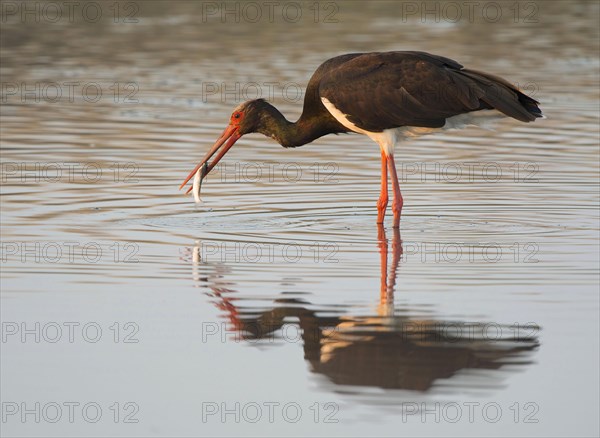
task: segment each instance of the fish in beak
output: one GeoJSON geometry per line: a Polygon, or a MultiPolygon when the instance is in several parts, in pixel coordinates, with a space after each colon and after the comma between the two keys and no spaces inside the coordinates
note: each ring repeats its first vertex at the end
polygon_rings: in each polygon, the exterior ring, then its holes
{"type": "Polygon", "coordinates": [[[202,181],[218,163],[222,158],[242,135],[239,132],[239,126],[230,124],[224,131],[204,157],[200,163],[191,171],[187,177],[179,187],[180,191],[185,186],[192,177],[196,176],[193,185],[187,190],[186,194],[190,193],[196,186],[197,188],[194,192],[196,202],[199,202],[200,189],[202,181]],[[208,162],[218,150],[218,153],[212,162],[209,165],[208,162]]]}
{"type": "Polygon", "coordinates": [[[196,173],[194,178],[192,187],[193,191],[194,198],[196,203],[200,203],[201,201],[200,195],[202,182],[207,173],[208,167],[207,163],[204,163],[200,169],[196,173]]]}

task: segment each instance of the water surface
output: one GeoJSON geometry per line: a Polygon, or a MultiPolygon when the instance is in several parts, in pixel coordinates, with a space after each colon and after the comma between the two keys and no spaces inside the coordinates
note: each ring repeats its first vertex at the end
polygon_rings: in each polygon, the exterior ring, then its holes
{"type": "Polygon", "coordinates": [[[116,22],[108,4],[102,4],[103,17],[96,24],[85,18],[34,21],[7,13],[2,17],[2,322],[2,372],[3,430],[9,436],[398,436],[531,436],[598,435],[598,67],[598,5],[590,1],[503,3],[499,20],[480,12],[452,21],[448,2],[436,3],[438,16],[412,13],[399,2],[320,2],[317,18],[312,3],[300,3],[304,16],[296,22],[282,12],[253,22],[242,12],[223,18],[201,2],[130,2],[116,22]],[[505,120],[492,131],[474,128],[425,137],[402,144],[396,153],[405,205],[400,231],[375,225],[380,166],[378,146],[358,135],[328,136],[299,149],[284,149],[258,133],[242,138],[204,183],[201,205],[177,191],[178,185],[222,131],[232,109],[247,98],[266,97],[292,121],[301,114],[301,90],[321,61],[340,53],[379,50],[423,50],[451,57],[466,65],[506,77],[538,98],[548,118],[529,125],[505,120]],[[21,414],[39,404],[40,418],[21,414]],[[68,402],[77,403],[72,423],[68,417],[68,402]],[[53,423],[55,404],[62,406],[62,417],[53,423]],[[132,13],[137,22],[123,23],[124,13],[132,13]],[[91,422],[97,405],[103,416],[91,422]]]}

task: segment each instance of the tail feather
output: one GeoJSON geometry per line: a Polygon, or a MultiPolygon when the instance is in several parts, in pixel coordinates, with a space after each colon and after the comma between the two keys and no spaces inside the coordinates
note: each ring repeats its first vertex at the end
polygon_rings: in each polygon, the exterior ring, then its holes
{"type": "Polygon", "coordinates": [[[544,116],[539,106],[539,102],[523,93],[514,86],[504,79],[490,74],[474,70],[463,69],[456,72],[470,79],[476,83],[480,91],[479,99],[484,104],[481,108],[494,108],[508,116],[524,122],[529,122],[544,116]]]}

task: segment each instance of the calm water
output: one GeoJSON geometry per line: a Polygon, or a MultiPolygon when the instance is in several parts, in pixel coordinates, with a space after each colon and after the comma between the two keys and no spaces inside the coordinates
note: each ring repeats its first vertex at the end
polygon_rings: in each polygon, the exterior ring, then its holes
{"type": "Polygon", "coordinates": [[[425,14],[418,2],[360,2],[282,3],[271,12],[265,3],[159,2],[95,3],[90,9],[58,12],[44,3],[2,3],[2,214],[2,429],[5,436],[484,436],[598,436],[598,312],[599,8],[596,2],[504,2],[500,11],[484,2],[471,11],[459,2],[427,3],[425,14]],[[202,205],[176,191],[180,182],[222,131],[234,106],[247,99],[264,96],[293,120],[301,113],[303,88],[319,62],[343,52],[421,49],[451,57],[468,66],[502,75],[539,99],[548,118],[527,125],[507,119],[492,131],[474,128],[421,138],[402,145],[396,152],[405,204],[400,231],[375,226],[380,167],[378,147],[365,137],[350,135],[326,137],[302,148],[285,150],[257,133],[240,140],[204,184],[202,205]],[[35,11],[22,18],[24,6],[35,11]]]}

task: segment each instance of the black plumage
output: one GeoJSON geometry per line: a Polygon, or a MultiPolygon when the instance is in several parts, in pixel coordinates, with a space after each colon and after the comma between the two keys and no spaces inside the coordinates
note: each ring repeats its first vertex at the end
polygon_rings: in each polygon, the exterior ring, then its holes
{"type": "Polygon", "coordinates": [[[439,128],[444,126],[447,118],[461,114],[484,109],[496,109],[506,115],[524,122],[529,122],[542,115],[537,101],[527,96],[505,80],[489,74],[467,69],[451,59],[422,52],[384,52],[346,55],[332,59],[323,64],[326,70],[314,81],[319,69],[308,84],[317,87],[319,96],[325,98],[346,115],[349,121],[361,129],[372,132],[380,132],[386,129],[408,126],[439,128]]]}

